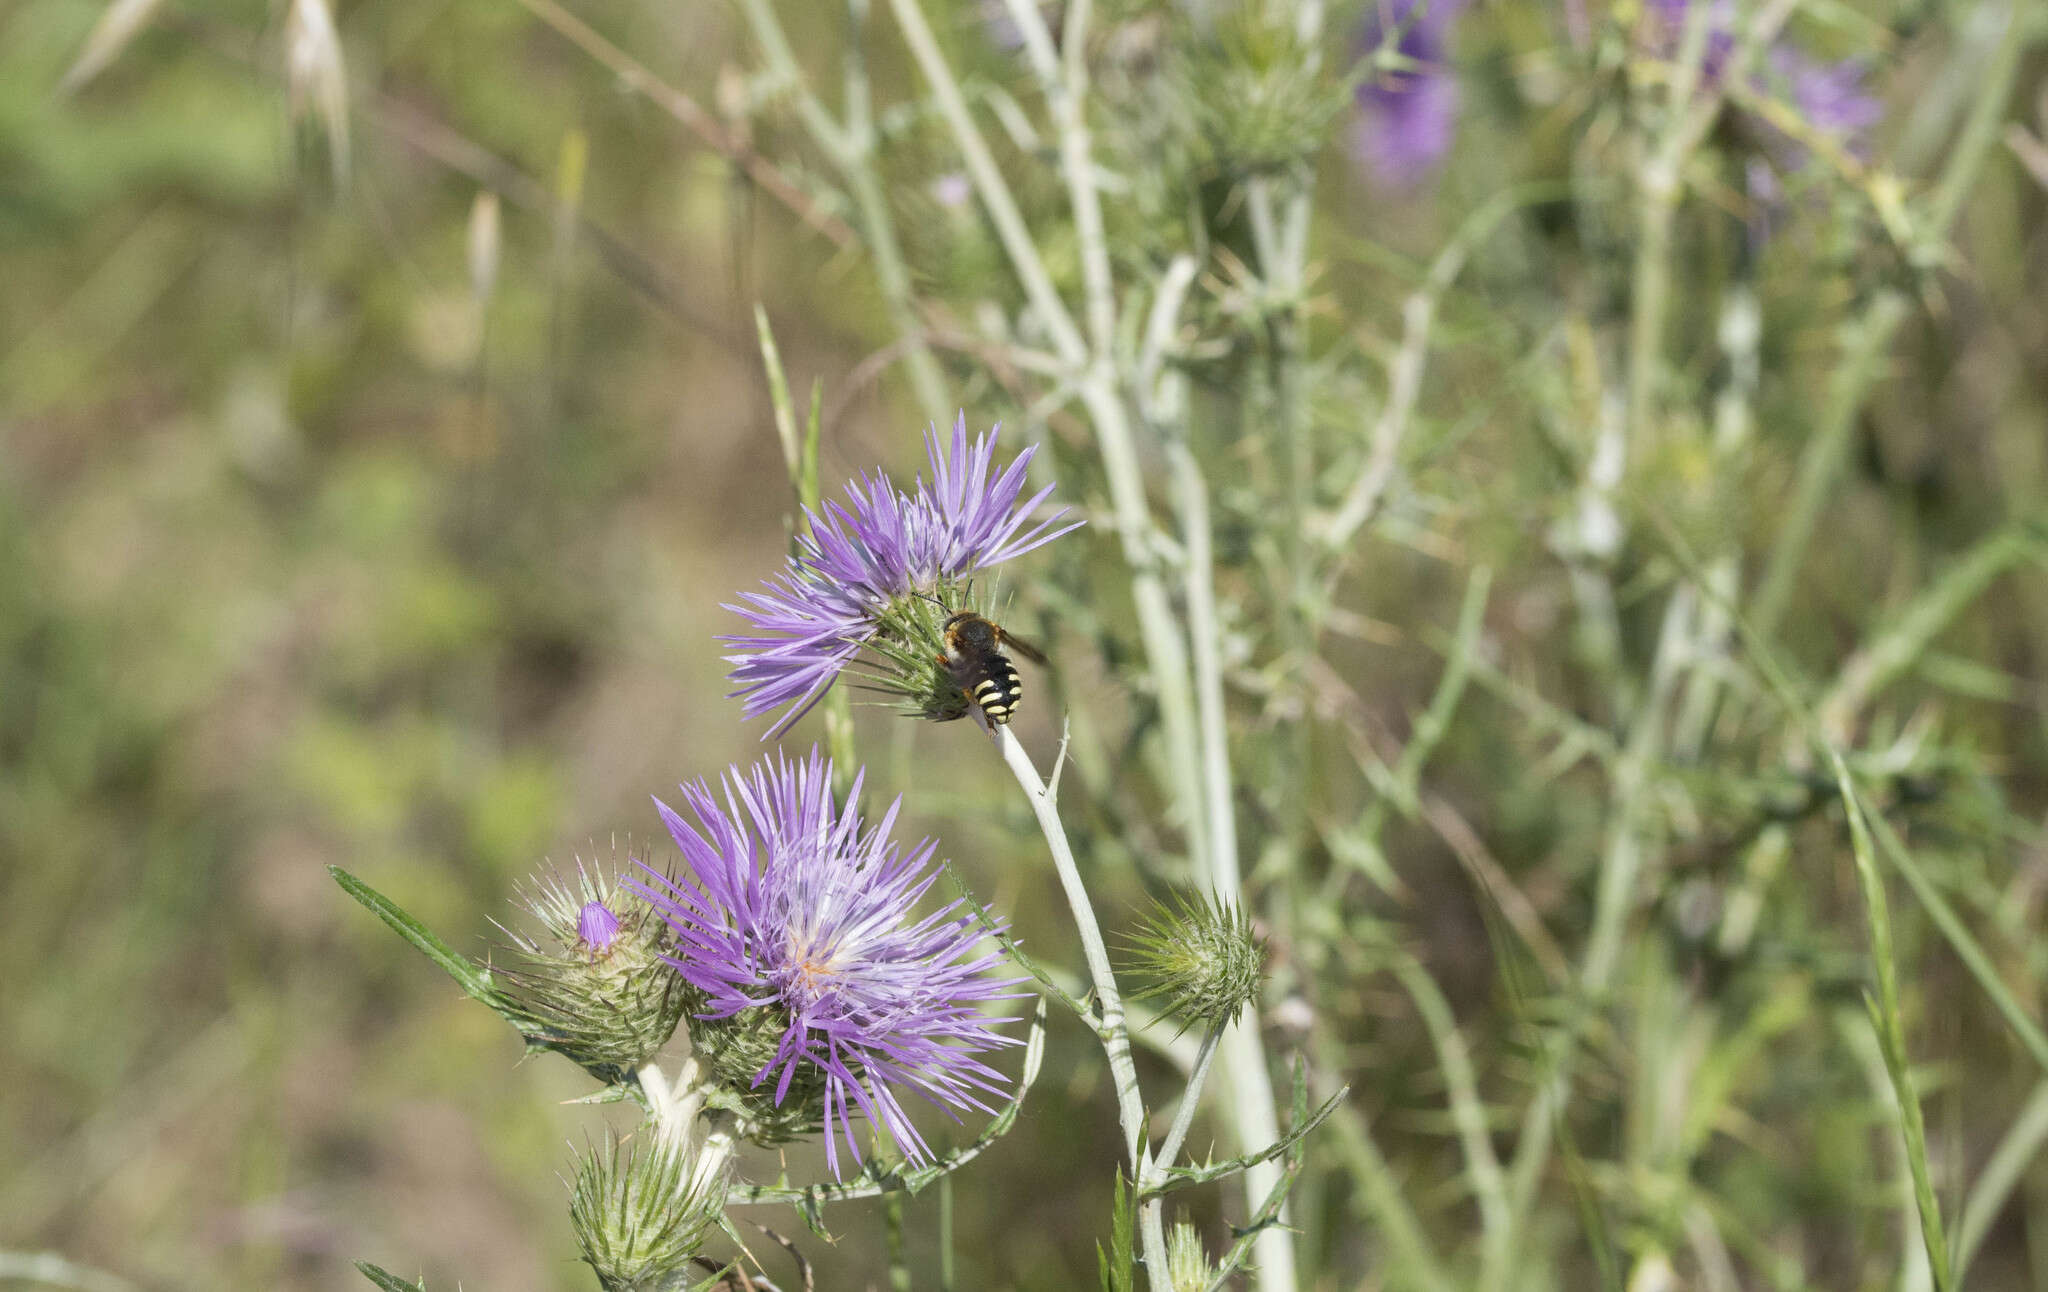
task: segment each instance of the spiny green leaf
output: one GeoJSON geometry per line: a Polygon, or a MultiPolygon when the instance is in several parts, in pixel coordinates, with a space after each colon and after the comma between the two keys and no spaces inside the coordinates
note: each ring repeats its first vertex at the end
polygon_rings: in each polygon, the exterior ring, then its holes
{"type": "Polygon", "coordinates": [[[448,973],[466,994],[484,1004],[526,1034],[526,1025],[493,984],[490,971],[456,952],[403,909],[376,890],[339,866],[330,866],[328,871],[343,890],[448,973]]]}

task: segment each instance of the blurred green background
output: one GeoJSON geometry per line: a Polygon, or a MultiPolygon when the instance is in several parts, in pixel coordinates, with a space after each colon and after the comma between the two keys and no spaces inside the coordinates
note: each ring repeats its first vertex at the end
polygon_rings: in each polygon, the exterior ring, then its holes
{"type": "MultiPolygon", "coordinates": [[[[569,1240],[558,1173],[597,1124],[581,1074],[551,1057],[519,1063],[516,1039],[333,889],[323,867],[345,864],[466,949],[482,951],[520,876],[656,828],[649,796],[759,750],[723,692],[720,604],[775,566],[789,509],[750,313],[764,303],[798,388],[823,381],[829,481],[878,462],[913,470],[919,418],[898,376],[865,363],[889,337],[866,265],[767,200],[639,94],[507,0],[358,0],[337,10],[351,81],[345,178],[315,117],[289,114],[284,6],[249,0],[165,6],[87,86],[58,92],[103,9],[89,0],[0,0],[0,1249],[60,1252],[149,1288],[358,1288],[351,1258],[496,1292],[590,1285],[569,1240]]],[[[2048,494],[2048,232],[2043,189],[2001,153],[1966,203],[1949,291],[1918,306],[1857,432],[1853,477],[1813,564],[1797,646],[1825,662],[1999,518],[2036,513],[2048,494]]],[[[1451,305],[1427,471],[1458,509],[1420,519],[1452,537],[1379,554],[1339,668],[1377,714],[1405,723],[1442,667],[1421,626],[1450,623],[1475,553],[1496,566],[1491,622],[1521,680],[1600,720],[1601,702],[1576,691],[1561,638],[1562,579],[1538,543],[1556,484],[1538,450],[1502,448],[1546,377],[1491,362],[1531,305],[1499,261],[1451,305]]],[[[1942,870],[2031,1009],[2044,967],[2048,595],[2036,567],[1960,618],[1895,714],[1939,702],[1969,760],[1954,782],[2002,844],[1977,871],[1942,870]]],[[[1090,1049],[1069,1027],[1014,1134],[955,1189],[960,1247],[1002,1287],[1090,1285],[1113,1173],[1114,1116],[1090,1049]]],[[[1499,4],[1460,43],[1475,66],[1458,158],[1442,188],[1401,202],[1372,196],[1331,148],[1321,198],[1337,312],[1385,341],[1413,271],[1502,180],[1536,128],[1500,90],[1535,19],[1499,4]]],[[[923,729],[863,714],[863,752],[990,900],[1042,947],[1063,948],[1032,837],[960,729],[923,729]]],[[[1478,821],[1546,916],[1579,927],[1587,786],[1538,778],[1511,704],[1492,694],[1445,746],[1442,791],[1478,821]]],[[[2031,1082],[1984,1006],[1939,1007],[1968,983],[1905,913],[1933,1128],[1974,1167],[2031,1082]]],[[[1356,1041],[1348,1069],[1380,1137],[1423,1186],[1441,1187],[1441,1090],[1406,1000],[1365,976],[1329,985],[1356,1041]]],[[[1802,1169],[1722,1185],[1889,1245],[1890,1186],[1869,1178],[1861,1108],[1821,1079],[1781,1096],[1816,1112],[1802,1169]]],[[[1508,1033],[1477,911],[1441,840],[1417,828],[1388,845],[1415,892],[1400,916],[1465,1019],[1508,1033]]],[[[711,109],[747,46],[725,5],[588,0],[576,12],[711,109]]],[[[1848,293],[1827,245],[1783,253],[1765,282],[1780,410],[1810,404],[1826,376],[1832,311],[1848,293]]],[[[1857,938],[1852,874],[1833,871],[1800,967],[1828,984],[1857,938]]],[[[837,1213],[838,1246],[808,1242],[825,1287],[873,1285],[878,1211],[837,1213]]],[[[1887,96],[1909,100],[1944,47],[1946,6],[1916,6],[1930,35],[1879,50],[1887,96]]],[[[2034,1169],[2027,1211],[1995,1234],[1982,1286],[2023,1285],[2048,1176],[2034,1169]]],[[[923,272],[974,273],[950,262],[927,194],[899,191],[923,272]]],[[[1815,1286],[1861,1286],[1871,1270],[1850,1240],[1813,1257],[1815,1286]]],[[[1362,1241],[1350,1219],[1315,1231],[1340,1269],[1362,1241]]],[[[2044,128],[2039,60],[2022,75],[2019,118],[2044,128]]],[[[1109,909],[1128,910],[1138,889],[1127,875],[1106,884],[1109,909]]],[[[1782,445],[1759,474],[1776,488],[1797,451],[1782,445]]],[[[908,84],[893,44],[880,42],[883,81],[908,84]]],[[[914,1252],[938,1202],[910,1203],[914,1252]]],[[[1547,254],[1538,230],[1503,256],[1547,254]]]]}

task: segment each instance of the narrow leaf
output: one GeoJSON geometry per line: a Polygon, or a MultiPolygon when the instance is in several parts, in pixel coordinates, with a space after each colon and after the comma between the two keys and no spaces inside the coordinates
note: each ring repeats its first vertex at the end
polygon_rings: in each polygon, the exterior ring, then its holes
{"type": "Polygon", "coordinates": [[[1901,1132],[1916,1199],[1924,1245],[1937,1292],[1950,1292],[1954,1285],[1939,1206],[1928,1165],[1924,1121],[1907,1056],[1898,996],[1896,964],[1892,948],[1887,904],[1863,810],[1841,756],[1831,749],[1829,755],[1849,823],[1854,859],[1865,902],[1877,991],[1865,999],[1899,1106],[1901,1132]]]}
{"type": "Polygon", "coordinates": [[[490,972],[456,952],[392,901],[341,867],[329,866],[329,872],[342,889],[450,975],[466,994],[491,1008],[526,1033],[525,1027],[493,985],[490,972]]]}
{"type": "Polygon", "coordinates": [[[415,1282],[405,1282],[377,1265],[364,1261],[356,1261],[354,1266],[370,1281],[385,1292],[426,1292],[423,1278],[415,1282]]]}

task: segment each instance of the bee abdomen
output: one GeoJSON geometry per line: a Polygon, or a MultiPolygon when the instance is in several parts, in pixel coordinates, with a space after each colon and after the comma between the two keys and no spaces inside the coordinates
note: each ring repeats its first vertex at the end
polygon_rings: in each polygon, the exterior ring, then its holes
{"type": "Polygon", "coordinates": [[[1005,725],[1013,715],[1021,696],[1021,682],[1013,665],[1005,657],[997,656],[988,665],[982,676],[969,690],[970,697],[979,705],[992,724],[1005,725]]]}

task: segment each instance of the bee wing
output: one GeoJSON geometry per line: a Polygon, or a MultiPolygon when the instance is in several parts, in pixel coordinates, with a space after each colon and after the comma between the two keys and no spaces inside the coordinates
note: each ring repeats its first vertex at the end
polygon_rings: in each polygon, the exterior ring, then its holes
{"type": "Polygon", "coordinates": [[[1005,647],[1033,663],[1042,667],[1049,666],[1049,660],[1041,649],[1027,641],[1007,631],[998,629],[1000,640],[1005,647]]]}

